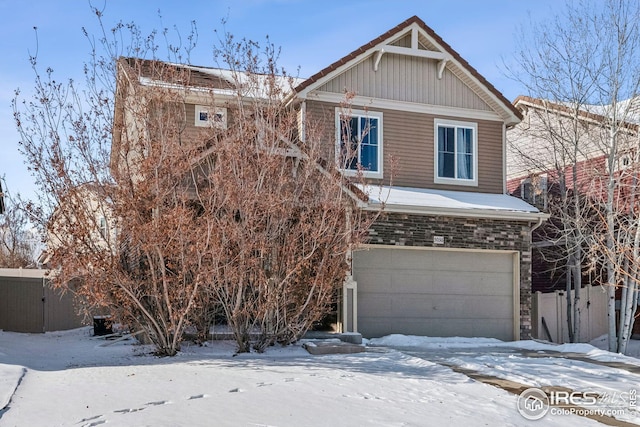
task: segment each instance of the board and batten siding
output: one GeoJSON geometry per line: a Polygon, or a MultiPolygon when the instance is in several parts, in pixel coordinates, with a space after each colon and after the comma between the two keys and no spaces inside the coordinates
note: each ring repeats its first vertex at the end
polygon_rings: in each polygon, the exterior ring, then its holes
{"type": "Polygon", "coordinates": [[[438,79],[437,61],[430,59],[385,53],[382,57],[378,67],[378,71],[373,71],[376,55],[372,55],[334,78],[317,89],[320,92],[343,93],[351,90],[360,96],[400,101],[486,111],[492,111],[491,107],[461,79],[445,67],[442,79],[438,79]]]}
{"type": "MultiPolygon", "coordinates": [[[[383,168],[384,176],[382,183],[388,185],[393,174],[392,185],[398,186],[501,194],[503,192],[502,155],[502,143],[503,123],[498,121],[476,120],[469,119],[464,121],[477,123],[478,129],[478,186],[446,185],[434,183],[434,118],[438,118],[461,121],[459,118],[385,109],[370,110],[383,113],[383,147],[384,159],[383,168]],[[395,160],[396,164],[392,171],[391,157],[395,160]]],[[[313,122],[321,123],[322,137],[327,143],[327,157],[333,161],[336,139],[335,110],[336,104],[314,101],[307,101],[306,106],[307,118],[313,122]]],[[[365,109],[361,106],[352,105],[353,109],[365,109]]]]}

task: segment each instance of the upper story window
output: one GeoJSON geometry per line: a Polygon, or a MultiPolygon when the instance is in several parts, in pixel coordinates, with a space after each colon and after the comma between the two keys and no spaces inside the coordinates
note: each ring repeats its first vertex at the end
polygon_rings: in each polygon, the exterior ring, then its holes
{"type": "Polygon", "coordinates": [[[434,183],[477,186],[477,124],[474,123],[435,119],[435,145],[434,149],[435,155],[435,170],[434,183]]]}
{"type": "Polygon", "coordinates": [[[107,239],[108,231],[108,226],[107,221],[105,217],[100,217],[99,222],[99,231],[101,236],[105,239],[107,239]]]}
{"type": "Polygon", "coordinates": [[[217,127],[223,129],[227,129],[227,110],[223,107],[213,107],[209,106],[195,105],[195,126],[202,127],[217,127]]]}
{"type": "Polygon", "coordinates": [[[383,174],[382,168],[383,152],[382,113],[353,110],[348,114],[336,109],[336,124],[337,134],[336,159],[339,167],[345,174],[355,175],[360,169],[365,177],[376,178],[382,178],[383,174]]]}

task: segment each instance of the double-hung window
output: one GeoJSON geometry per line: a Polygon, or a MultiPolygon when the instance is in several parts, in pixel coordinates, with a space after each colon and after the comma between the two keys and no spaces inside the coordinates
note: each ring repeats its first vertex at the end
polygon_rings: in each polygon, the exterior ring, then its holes
{"type": "Polygon", "coordinates": [[[473,123],[435,119],[435,173],[434,179],[435,183],[477,186],[477,125],[473,123]]]}
{"type": "Polygon", "coordinates": [[[336,116],[337,141],[336,150],[336,158],[339,168],[347,175],[355,174],[362,171],[364,177],[382,178],[383,174],[382,167],[383,158],[382,149],[382,113],[353,110],[348,114],[336,109],[336,116]]]}

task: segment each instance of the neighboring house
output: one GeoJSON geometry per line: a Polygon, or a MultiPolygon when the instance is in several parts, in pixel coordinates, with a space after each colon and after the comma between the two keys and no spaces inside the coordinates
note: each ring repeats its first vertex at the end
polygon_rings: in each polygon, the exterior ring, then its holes
{"type": "Polygon", "coordinates": [[[69,236],[73,234],[67,230],[76,227],[80,224],[87,228],[91,237],[90,241],[96,252],[103,250],[112,251],[116,240],[116,220],[108,197],[98,186],[91,183],[87,183],[71,190],[60,200],[60,204],[53,213],[47,227],[46,244],[45,253],[40,256],[40,261],[45,264],[48,262],[50,250],[64,243],[68,243],[69,236]]]}
{"type": "MultiPolygon", "coordinates": [[[[369,243],[352,254],[352,275],[345,282],[340,326],[343,331],[359,331],[367,338],[394,333],[439,336],[485,336],[509,340],[531,337],[531,231],[548,217],[536,208],[506,193],[506,129],[520,122],[522,114],[453,49],[419,18],[412,17],[298,84],[285,101],[309,119],[324,124],[328,158],[347,177],[361,170],[369,184],[361,188],[369,197],[364,209],[385,211],[369,230],[369,243]],[[351,93],[348,113],[343,105],[346,93],[351,93]],[[343,155],[347,152],[355,153],[355,161],[343,155]]],[[[177,71],[190,73],[183,100],[186,124],[182,139],[197,137],[200,126],[234,126],[233,111],[225,105],[225,92],[233,84],[226,70],[173,64],[177,71]],[[216,93],[214,109],[205,107],[211,98],[207,91],[216,93]]],[[[150,80],[147,75],[126,76],[119,81],[115,120],[121,123],[131,120],[122,107],[140,102],[140,86],[149,90],[164,83],[150,80]]],[[[125,151],[122,147],[144,130],[130,123],[126,135],[115,132],[111,164],[116,165],[125,151]]],[[[121,63],[120,72],[125,73],[128,59],[121,63]]]]}
{"type": "MultiPolygon", "coordinates": [[[[545,211],[551,210],[550,203],[558,203],[562,180],[568,193],[578,192],[586,203],[588,197],[596,201],[606,198],[606,180],[609,168],[601,131],[607,133],[605,111],[603,106],[584,105],[576,111],[568,105],[520,95],[513,104],[523,115],[522,122],[508,130],[507,169],[507,192],[545,211]]],[[[553,306],[550,310],[539,307],[540,313],[547,312],[546,323],[558,325],[558,330],[565,328],[565,333],[559,332],[556,339],[562,340],[562,335],[566,335],[566,303],[563,294],[567,286],[566,266],[567,252],[564,236],[558,231],[562,226],[560,218],[552,216],[547,223],[534,233],[532,244],[532,292],[549,293],[555,292],[558,296],[558,301],[545,297],[540,298],[553,306]]],[[[581,340],[592,339],[606,332],[606,298],[599,287],[596,292],[586,288],[582,300],[583,326],[581,340]],[[591,316],[591,311],[598,314],[598,318],[591,316]]],[[[625,138],[620,138],[619,154],[614,163],[614,171],[618,180],[633,179],[626,174],[628,167],[632,166],[634,147],[624,147],[625,138]]],[[[605,283],[604,273],[583,264],[581,268],[583,287],[599,286],[605,283]]],[[[623,185],[616,193],[616,202],[622,211],[628,203],[623,185]]],[[[629,135],[637,135],[637,124],[631,121],[623,124],[629,135]]],[[[638,117],[639,110],[632,103],[629,118],[638,117]]],[[[537,338],[547,338],[538,327],[537,338]]],[[[640,333],[640,326],[636,321],[636,333],[640,333]]],[[[534,320],[541,324],[539,318],[534,320]]],[[[632,144],[636,144],[634,136],[632,144]]]]}
{"type": "MultiPolygon", "coordinates": [[[[540,99],[523,96],[519,96],[512,104],[523,114],[523,120],[517,125],[508,129],[507,136],[507,193],[520,198],[546,212],[550,209],[549,202],[554,196],[558,198],[560,191],[560,179],[564,180],[566,191],[586,194],[595,176],[603,176],[606,168],[604,155],[593,135],[597,132],[597,127],[605,119],[600,115],[581,110],[577,111],[579,124],[573,132],[573,115],[577,113],[563,105],[540,99]],[[577,138],[580,149],[576,152],[572,151],[572,138],[577,138]],[[576,164],[577,180],[573,180],[573,168],[576,164]]],[[[562,255],[557,257],[562,266],[544,257],[542,251],[550,252],[554,247],[563,250],[564,241],[554,230],[560,228],[559,218],[552,218],[533,235],[533,247],[532,292],[552,292],[566,289],[564,261],[566,257],[562,255]]],[[[583,277],[585,285],[591,281],[592,275],[583,277]]]]}

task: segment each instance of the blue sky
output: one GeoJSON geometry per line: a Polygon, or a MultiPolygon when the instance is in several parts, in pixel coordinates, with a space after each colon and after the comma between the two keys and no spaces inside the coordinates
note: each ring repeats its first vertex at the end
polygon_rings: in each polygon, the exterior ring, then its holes
{"type": "MultiPolygon", "coordinates": [[[[192,55],[191,62],[198,65],[213,65],[211,51],[215,38],[213,29],[222,29],[221,20],[227,18],[226,28],[236,36],[262,41],[267,34],[282,49],[280,65],[291,72],[300,68],[300,77],[309,76],[413,15],[418,16],[456,50],[510,100],[523,92],[520,86],[503,75],[502,59],[509,60],[514,52],[513,38],[518,26],[526,24],[529,12],[534,21],[549,19],[561,4],[558,0],[539,0],[532,2],[521,0],[367,0],[199,0],[179,1],[157,0],[93,0],[91,4],[104,9],[104,21],[109,27],[120,21],[137,23],[146,33],[154,28],[177,27],[182,35],[188,34],[191,21],[196,20],[199,36],[198,46],[192,55]]],[[[4,176],[10,192],[32,197],[35,187],[19,152],[10,103],[16,89],[20,89],[23,96],[30,96],[34,76],[27,58],[37,50],[40,66],[53,68],[56,80],[80,77],[90,49],[81,29],[85,26],[91,35],[97,33],[97,21],[86,0],[0,0],[0,145],[0,176],[4,176]],[[38,27],[38,44],[32,27],[38,27]]]]}

